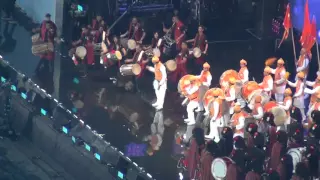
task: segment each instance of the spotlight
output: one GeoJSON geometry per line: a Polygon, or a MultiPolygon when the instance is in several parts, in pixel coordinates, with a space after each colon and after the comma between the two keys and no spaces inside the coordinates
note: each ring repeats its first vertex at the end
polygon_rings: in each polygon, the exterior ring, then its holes
{"type": "Polygon", "coordinates": [[[84,142],[82,138],[81,137],[73,136],[72,137],[72,142],[75,144],[79,146],[84,144],[84,142]]]}
{"type": "Polygon", "coordinates": [[[318,38],[320,38],[320,29],[318,32],[318,38]]]}

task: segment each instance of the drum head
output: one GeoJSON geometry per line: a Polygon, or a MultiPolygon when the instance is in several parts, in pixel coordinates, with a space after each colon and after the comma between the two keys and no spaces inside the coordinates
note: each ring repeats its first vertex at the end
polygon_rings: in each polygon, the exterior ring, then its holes
{"type": "Polygon", "coordinates": [[[196,77],[195,75],[187,75],[183,76],[179,81],[178,86],[177,88],[179,93],[180,92],[181,93],[184,89],[185,83],[186,81],[196,77]]]}
{"type": "Polygon", "coordinates": [[[219,82],[222,89],[226,89],[226,88],[229,84],[229,80],[230,78],[234,78],[238,80],[239,80],[238,73],[237,71],[231,69],[229,70],[228,70],[221,74],[223,75],[220,76],[220,80],[219,82]]]}
{"type": "Polygon", "coordinates": [[[160,57],[161,55],[161,53],[159,49],[158,48],[154,48],[153,51],[153,55],[157,57],[160,57]]]}
{"type": "Polygon", "coordinates": [[[134,50],[136,47],[136,41],[132,39],[129,39],[127,43],[128,47],[130,50],[134,50]]]}
{"type": "Polygon", "coordinates": [[[269,101],[271,102],[266,102],[268,103],[264,104],[263,108],[264,112],[268,112],[272,110],[271,109],[274,107],[277,107],[277,103],[274,101],[269,101]]]}
{"type": "Polygon", "coordinates": [[[81,58],[84,58],[86,56],[87,52],[86,48],[82,46],[80,46],[76,48],[76,55],[81,58]]]}
{"type": "Polygon", "coordinates": [[[226,177],[227,170],[227,166],[224,160],[220,158],[215,158],[217,159],[214,159],[211,165],[211,170],[212,174],[215,179],[222,179],[226,177]]]}
{"type": "Polygon", "coordinates": [[[200,58],[202,53],[201,52],[200,48],[197,48],[197,47],[193,49],[193,54],[195,58],[200,58]]]}
{"type": "Polygon", "coordinates": [[[287,115],[284,109],[280,107],[276,106],[277,107],[273,107],[271,110],[271,112],[274,116],[274,122],[276,126],[279,126],[284,125],[287,118],[287,115]]]}
{"type": "Polygon", "coordinates": [[[205,94],[203,98],[204,104],[205,107],[209,105],[210,101],[214,99],[214,96],[212,95],[213,93],[216,89],[217,88],[212,88],[208,90],[205,94]]]}
{"type": "Polygon", "coordinates": [[[300,153],[299,149],[295,148],[294,149],[290,149],[287,153],[288,154],[292,157],[293,161],[293,166],[295,170],[296,165],[300,162],[301,162],[302,158],[301,155],[301,151],[300,153]]]}
{"type": "Polygon", "coordinates": [[[248,101],[249,99],[250,93],[251,95],[253,91],[260,89],[260,87],[257,82],[253,81],[248,81],[250,82],[247,82],[243,85],[241,90],[241,94],[244,99],[248,101]]]}
{"type": "Polygon", "coordinates": [[[54,45],[55,44],[51,43],[46,44],[48,45],[48,49],[50,52],[54,52],[54,45]]]}
{"type": "Polygon", "coordinates": [[[122,55],[120,51],[115,51],[115,55],[118,61],[119,59],[119,61],[122,60],[122,55]]]}
{"type": "Polygon", "coordinates": [[[176,61],[174,60],[168,60],[165,64],[169,72],[170,71],[171,72],[176,70],[177,66],[176,61]]]}
{"type": "Polygon", "coordinates": [[[139,75],[141,72],[141,66],[138,64],[133,64],[132,69],[132,73],[135,75],[139,75]]]}

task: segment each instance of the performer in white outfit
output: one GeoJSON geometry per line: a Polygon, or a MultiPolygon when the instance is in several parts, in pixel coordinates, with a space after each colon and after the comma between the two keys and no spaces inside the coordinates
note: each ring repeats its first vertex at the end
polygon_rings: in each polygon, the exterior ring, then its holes
{"type": "Polygon", "coordinates": [[[285,87],[286,89],[286,79],[285,81],[286,70],[284,66],[284,61],[281,57],[277,62],[277,68],[275,69],[271,69],[271,73],[274,74],[274,84],[275,96],[276,102],[283,102],[285,87]]]}
{"type": "MultiPolygon", "coordinates": [[[[247,81],[248,83],[249,77],[249,72],[247,66],[247,61],[243,59],[241,60],[240,61],[240,71],[239,69],[238,75],[242,85],[246,83],[247,81]]],[[[246,101],[241,97],[240,92],[237,96],[237,102],[238,102],[241,104],[241,108],[244,108],[246,105],[246,101]]]]}
{"type": "Polygon", "coordinates": [[[315,81],[306,81],[306,85],[310,87],[312,87],[312,89],[306,88],[305,87],[304,92],[311,95],[310,103],[309,104],[309,109],[317,100],[316,93],[320,91],[320,75],[318,75],[315,81]]]}
{"type": "Polygon", "coordinates": [[[294,87],[296,88],[294,96],[293,95],[294,100],[293,105],[298,108],[300,109],[302,116],[303,120],[306,120],[305,110],[304,99],[304,91],[305,85],[304,81],[305,75],[303,72],[299,72],[297,75],[298,80],[294,83],[287,81],[289,86],[294,87]]]}
{"type": "Polygon", "coordinates": [[[185,84],[186,86],[187,100],[188,98],[189,102],[187,106],[187,114],[188,118],[184,120],[187,124],[188,125],[194,125],[195,123],[195,114],[194,110],[199,106],[199,91],[201,84],[199,80],[197,79],[193,80],[188,81],[191,83],[186,82],[185,84]]]}
{"type": "Polygon", "coordinates": [[[292,106],[292,96],[291,98],[292,92],[290,88],[286,88],[288,89],[285,89],[284,93],[285,97],[283,103],[280,103],[279,106],[285,110],[287,114],[287,118],[288,117],[285,123],[285,127],[287,130],[287,126],[291,123],[290,110],[292,106]]]}
{"type": "Polygon", "coordinates": [[[264,70],[264,76],[263,80],[259,85],[263,90],[263,91],[269,95],[269,97],[271,97],[271,93],[273,89],[273,79],[271,75],[270,75],[272,71],[273,70],[269,67],[266,67],[264,70]]]}
{"type": "MultiPolygon", "coordinates": [[[[230,110],[230,114],[233,114],[234,112],[234,102],[236,98],[236,92],[235,87],[236,79],[233,77],[229,79],[229,84],[226,90],[225,95],[225,99],[229,106],[230,110]]],[[[241,104],[240,105],[241,107],[241,104]]]]}
{"type": "Polygon", "coordinates": [[[311,54],[308,54],[304,48],[302,48],[300,52],[300,55],[298,61],[296,63],[297,67],[296,71],[298,72],[296,73],[300,72],[304,72],[306,76],[308,73],[309,65],[311,57],[311,54]]]}
{"type": "Polygon", "coordinates": [[[234,108],[234,113],[232,117],[230,123],[231,121],[232,126],[234,129],[234,135],[233,137],[239,136],[244,137],[244,133],[245,117],[245,113],[242,111],[240,103],[236,102],[234,108]]]}
{"type": "Polygon", "coordinates": [[[147,66],[147,69],[155,74],[155,78],[153,84],[156,96],[156,102],[153,104],[151,105],[154,107],[158,110],[162,109],[163,107],[164,102],[166,93],[167,85],[167,75],[165,66],[161,63],[158,57],[154,56],[152,59],[152,61],[154,65],[154,67],[147,66]]]}
{"type": "Polygon", "coordinates": [[[222,99],[219,98],[219,92],[217,91],[213,93],[213,94],[215,98],[211,103],[212,103],[210,106],[210,110],[209,110],[212,117],[210,121],[210,131],[209,135],[205,135],[205,138],[209,139],[213,139],[215,142],[219,142],[220,140],[219,127],[223,126],[223,122],[222,103],[222,99]]]}
{"type": "Polygon", "coordinates": [[[199,79],[200,77],[201,84],[202,82],[199,93],[199,106],[196,110],[197,112],[204,111],[203,96],[204,96],[206,92],[209,88],[211,86],[212,76],[210,72],[210,66],[207,62],[203,64],[203,69],[198,77],[199,79]]]}

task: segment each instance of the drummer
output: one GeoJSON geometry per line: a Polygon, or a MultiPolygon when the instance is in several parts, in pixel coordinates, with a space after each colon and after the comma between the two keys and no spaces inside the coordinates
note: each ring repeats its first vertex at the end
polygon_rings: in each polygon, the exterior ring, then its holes
{"type": "Polygon", "coordinates": [[[271,93],[273,89],[273,81],[274,83],[272,76],[270,75],[272,71],[272,69],[271,68],[267,66],[264,70],[264,76],[263,80],[259,85],[264,92],[267,93],[268,96],[271,97],[271,93]]]}
{"type": "Polygon", "coordinates": [[[234,107],[234,113],[232,117],[230,122],[232,123],[232,127],[234,128],[234,137],[239,136],[243,137],[244,139],[244,131],[245,119],[245,115],[241,108],[241,105],[238,103],[236,103],[234,107]]]}
{"type": "Polygon", "coordinates": [[[144,30],[141,26],[141,25],[136,17],[133,17],[130,24],[128,30],[123,34],[119,36],[122,38],[128,37],[130,39],[134,39],[138,44],[142,44],[142,43],[144,39],[146,34],[144,30]]]}
{"type": "Polygon", "coordinates": [[[97,15],[95,19],[92,20],[92,24],[91,27],[92,25],[92,30],[97,30],[102,26],[100,26],[103,20],[102,16],[101,15],[97,15]]]}
{"type": "Polygon", "coordinates": [[[312,87],[312,89],[306,88],[305,88],[304,92],[308,94],[311,94],[310,102],[309,104],[309,108],[316,102],[317,98],[316,96],[318,91],[320,90],[320,75],[318,75],[316,79],[314,80],[316,81],[306,81],[306,85],[312,87]]]}
{"type": "Polygon", "coordinates": [[[284,97],[284,93],[286,86],[285,76],[286,74],[286,70],[284,66],[284,61],[281,57],[277,62],[277,68],[275,69],[271,69],[271,73],[275,75],[274,77],[275,95],[276,102],[283,102],[284,97]]]}
{"type": "Polygon", "coordinates": [[[236,79],[234,77],[230,77],[232,78],[229,78],[229,82],[227,83],[229,83],[226,90],[225,89],[225,94],[226,100],[229,105],[230,110],[230,114],[233,114],[234,109],[233,111],[234,102],[236,98],[236,94],[235,87],[236,79]]]}
{"type": "MultiPolygon", "coordinates": [[[[247,61],[243,59],[241,60],[240,61],[240,69],[238,73],[238,76],[240,80],[241,86],[247,82],[248,82],[249,78],[249,72],[247,66],[247,61]]],[[[237,96],[237,103],[238,101],[241,105],[241,108],[244,108],[246,105],[246,101],[241,97],[240,92],[237,96]]]]}
{"type": "Polygon", "coordinates": [[[286,88],[288,89],[285,89],[284,94],[285,97],[282,105],[282,103],[278,106],[284,109],[286,111],[287,115],[287,119],[285,123],[285,127],[287,130],[287,126],[290,124],[291,120],[290,114],[290,110],[292,106],[292,96],[291,98],[292,92],[290,88],[286,88]]]}
{"type": "Polygon", "coordinates": [[[171,32],[176,43],[176,48],[178,51],[181,50],[181,45],[185,38],[186,29],[184,24],[180,21],[178,16],[173,16],[172,19],[172,25],[170,29],[165,28],[164,24],[163,26],[163,30],[165,33],[169,33],[171,32]]]}
{"type": "Polygon", "coordinates": [[[259,95],[255,97],[255,101],[252,111],[252,116],[256,121],[256,122],[259,127],[259,129],[260,131],[262,127],[261,127],[263,123],[261,121],[263,117],[264,114],[263,109],[261,102],[262,102],[262,97],[259,95]]]}
{"type": "MultiPolygon", "coordinates": [[[[197,57],[195,62],[196,66],[201,66],[205,61],[204,55],[208,54],[207,53],[208,47],[208,43],[205,33],[204,35],[204,30],[205,30],[204,26],[200,25],[198,28],[198,32],[194,38],[194,39],[187,40],[186,42],[189,43],[193,42],[193,50],[194,48],[198,48],[200,49],[202,53],[201,57],[198,58],[197,57]]],[[[197,68],[195,69],[199,69],[201,68],[197,68]]]]}
{"type": "Polygon", "coordinates": [[[188,73],[187,70],[187,63],[189,55],[189,51],[186,43],[184,41],[181,46],[182,46],[181,50],[177,56],[176,56],[175,60],[177,64],[177,67],[175,71],[171,73],[170,72],[169,79],[174,83],[175,83],[182,77],[188,73]]]}
{"type": "Polygon", "coordinates": [[[189,101],[188,105],[187,106],[187,113],[188,118],[184,120],[187,124],[188,125],[193,125],[196,123],[195,120],[195,114],[194,110],[199,106],[199,91],[201,84],[201,83],[198,78],[194,78],[192,79],[191,79],[185,84],[186,86],[187,97],[189,101]]]}
{"type": "Polygon", "coordinates": [[[137,77],[137,78],[141,78],[143,76],[145,67],[146,67],[146,65],[149,61],[140,44],[137,44],[136,46],[136,50],[133,56],[134,57],[130,59],[126,59],[125,62],[125,63],[129,64],[134,63],[138,63],[141,67],[141,72],[137,77]]]}
{"type": "Polygon", "coordinates": [[[204,111],[203,96],[204,96],[206,92],[209,88],[211,86],[212,76],[210,72],[210,65],[208,63],[204,63],[203,66],[203,70],[202,70],[200,75],[196,77],[200,78],[200,80],[202,84],[200,88],[199,106],[196,111],[201,112],[199,111],[204,111]]]}
{"type": "Polygon", "coordinates": [[[54,38],[56,35],[57,28],[54,22],[52,21],[51,20],[51,16],[48,12],[45,16],[45,18],[42,22],[40,26],[40,28],[32,29],[33,33],[37,33],[40,32],[40,36],[44,42],[48,42],[48,40],[50,40],[52,43],[54,39],[47,39],[49,38],[51,38],[47,36],[48,30],[49,32],[51,28],[53,30],[50,32],[54,32],[53,37],[54,38]]]}
{"type": "Polygon", "coordinates": [[[121,44],[117,36],[115,35],[113,36],[111,42],[107,37],[106,40],[108,48],[108,49],[110,52],[115,51],[120,51],[124,57],[127,53],[126,50],[121,44]]]}
{"type": "Polygon", "coordinates": [[[154,31],[153,37],[151,41],[151,45],[146,47],[145,50],[149,49],[153,49],[158,48],[162,54],[163,50],[163,42],[161,38],[159,37],[159,33],[157,30],[155,33],[154,31]]]}

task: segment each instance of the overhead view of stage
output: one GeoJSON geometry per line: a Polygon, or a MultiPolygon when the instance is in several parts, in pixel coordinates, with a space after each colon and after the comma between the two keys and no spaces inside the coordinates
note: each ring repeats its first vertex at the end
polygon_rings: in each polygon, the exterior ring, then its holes
{"type": "MultiPolygon", "coordinates": [[[[65,26],[61,35],[62,40],[55,46],[53,72],[46,65],[42,64],[39,56],[33,55],[31,50],[32,42],[32,28],[38,27],[22,15],[14,22],[0,20],[0,55],[17,70],[29,77],[49,94],[61,103],[94,131],[136,163],[147,173],[151,174],[153,178],[159,180],[166,179],[171,180],[179,178],[178,160],[185,152],[176,138],[182,134],[191,137],[193,128],[199,124],[204,118],[203,112],[196,112],[196,123],[188,126],[184,121],[187,117],[186,107],[182,105],[183,99],[177,89],[177,83],[168,82],[163,108],[158,110],[151,105],[157,100],[153,86],[154,74],[147,71],[142,78],[138,81],[131,76],[123,76],[119,74],[120,63],[106,68],[99,63],[100,55],[95,55],[95,63],[88,65],[85,73],[75,64],[70,51],[73,41],[73,22],[70,18],[65,21],[71,24],[65,26]],[[163,131],[161,137],[154,134],[154,130],[163,131]]],[[[211,87],[220,87],[220,75],[228,70],[240,70],[239,61],[244,58],[247,62],[250,73],[249,81],[262,82],[264,74],[265,60],[272,57],[283,58],[287,71],[294,71],[296,66],[293,55],[292,44],[285,42],[278,48],[281,35],[277,34],[273,36],[269,35],[262,39],[258,37],[239,22],[241,17],[236,17],[227,22],[216,19],[206,29],[208,44],[206,59],[209,64],[212,77],[211,87]],[[235,21],[239,24],[234,28],[235,21]]],[[[144,21],[144,28],[147,35],[145,41],[151,43],[152,33],[162,28],[162,22],[167,19],[171,20],[172,13],[165,17],[160,13],[150,17],[137,16],[144,21]]],[[[124,33],[133,15],[127,14],[119,21],[111,32],[117,35],[124,33]]],[[[308,79],[314,80],[318,69],[317,60],[310,62],[308,79]]],[[[192,61],[187,66],[188,74],[199,75],[201,71],[195,69],[192,61]]],[[[193,37],[198,28],[189,28],[188,35],[193,37]]],[[[38,106],[51,108],[43,101],[38,106]]],[[[294,76],[289,77],[294,81],[294,76]]],[[[316,50],[312,49],[314,55],[316,50]]],[[[70,128],[77,128],[77,125],[70,128]]],[[[148,65],[153,65],[150,61],[148,65]]]]}

